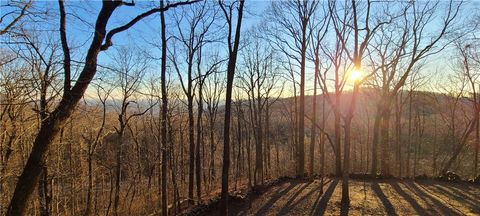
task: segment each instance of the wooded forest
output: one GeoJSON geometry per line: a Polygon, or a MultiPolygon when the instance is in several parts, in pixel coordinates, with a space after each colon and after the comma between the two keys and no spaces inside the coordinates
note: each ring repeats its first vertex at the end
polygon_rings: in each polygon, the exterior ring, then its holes
{"type": "MultiPolygon", "coordinates": [[[[318,0],[258,1],[232,0],[134,0],[66,1],[0,0],[0,215],[341,215],[328,209],[337,204],[341,206],[343,214],[359,200],[361,182],[390,182],[390,184],[421,184],[422,180],[433,184],[462,185],[452,196],[470,207],[470,214],[480,214],[480,1],[437,0],[437,1],[318,0]],[[315,213],[289,212],[289,209],[274,210],[274,202],[282,196],[271,193],[281,182],[314,182],[321,185],[311,191],[325,197],[327,182],[338,183],[338,203],[327,202],[323,207],[314,207],[315,213]],[[255,213],[254,210],[243,212],[236,206],[245,196],[277,197],[255,213]]],[[[437,205],[447,205],[438,198],[422,201],[427,195],[417,192],[418,198],[398,198],[410,204],[417,215],[464,215],[467,213],[447,207],[436,213],[422,210],[429,202],[437,205]]],[[[387,213],[366,213],[375,215],[403,215],[391,202],[397,198],[378,194],[387,213]]],[[[372,188],[376,193],[385,187],[372,188]]],[[[298,199],[293,195],[288,203],[298,199]]]]}

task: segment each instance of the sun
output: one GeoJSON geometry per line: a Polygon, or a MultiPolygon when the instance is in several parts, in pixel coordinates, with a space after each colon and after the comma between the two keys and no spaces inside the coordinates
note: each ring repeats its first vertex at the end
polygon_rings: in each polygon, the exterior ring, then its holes
{"type": "Polygon", "coordinates": [[[353,82],[357,82],[361,80],[362,76],[362,71],[358,69],[354,69],[349,73],[348,78],[349,80],[353,82]]]}

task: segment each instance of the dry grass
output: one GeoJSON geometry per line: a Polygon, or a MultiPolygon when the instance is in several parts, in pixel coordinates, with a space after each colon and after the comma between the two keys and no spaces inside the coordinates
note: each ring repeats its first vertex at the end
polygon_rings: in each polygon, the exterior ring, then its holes
{"type": "MultiPolygon", "coordinates": [[[[312,182],[298,181],[290,181],[273,187],[265,193],[241,203],[232,203],[230,210],[231,215],[480,215],[480,187],[461,183],[449,183],[434,181],[400,181],[396,180],[378,181],[372,181],[352,180],[350,186],[350,194],[351,202],[350,207],[342,209],[340,204],[341,196],[341,181],[333,179],[327,179],[323,187],[324,193],[321,193],[321,182],[317,180],[312,182]]],[[[211,212],[207,215],[215,215],[217,212],[211,212]]]]}

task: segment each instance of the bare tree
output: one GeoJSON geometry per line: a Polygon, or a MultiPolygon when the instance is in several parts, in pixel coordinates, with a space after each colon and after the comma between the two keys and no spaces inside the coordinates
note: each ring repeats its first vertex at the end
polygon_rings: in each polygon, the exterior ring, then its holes
{"type": "Polygon", "coordinates": [[[374,125],[372,149],[373,153],[372,160],[372,167],[371,172],[376,174],[377,168],[377,156],[376,149],[380,141],[379,137],[382,133],[381,166],[381,171],[382,175],[390,175],[390,158],[388,154],[389,144],[389,126],[391,109],[393,100],[404,85],[410,75],[422,60],[443,50],[451,41],[448,37],[452,33],[453,23],[456,19],[462,3],[458,3],[451,1],[444,5],[440,2],[436,2],[432,4],[424,4],[416,2],[411,2],[402,7],[403,13],[393,14],[392,17],[399,17],[397,23],[403,28],[392,29],[392,24],[385,28],[381,28],[378,39],[373,47],[379,58],[373,57],[373,62],[380,62],[377,70],[383,74],[379,76],[382,84],[381,98],[378,103],[376,119],[374,125]],[[445,11],[440,27],[431,35],[427,36],[423,29],[433,21],[432,16],[440,11],[443,7],[445,11]],[[426,42],[423,40],[426,36],[431,39],[426,42]]]}
{"type": "MultiPolygon", "coordinates": [[[[480,117],[479,108],[476,96],[476,82],[477,76],[471,70],[471,61],[468,54],[468,46],[457,45],[457,49],[459,50],[460,58],[460,65],[461,67],[459,76],[462,84],[461,89],[457,95],[453,108],[452,114],[455,112],[458,104],[461,102],[461,97],[463,97],[467,87],[469,87],[473,94],[471,103],[472,107],[471,109],[473,113],[472,115],[473,117],[468,120],[465,128],[461,135],[460,141],[458,139],[458,144],[454,144],[453,151],[451,155],[444,165],[441,171],[441,174],[445,174],[449,170],[452,165],[457,159],[468,140],[470,134],[476,131],[478,122],[480,117]]],[[[455,117],[452,115],[452,130],[453,134],[452,137],[455,141],[455,117]]]]}
{"type": "Polygon", "coordinates": [[[469,83],[469,88],[471,92],[472,96],[472,105],[473,113],[475,124],[475,147],[473,173],[474,177],[478,176],[477,175],[478,169],[478,157],[480,141],[480,118],[479,114],[480,110],[479,91],[477,87],[479,87],[478,83],[478,79],[480,74],[476,71],[480,68],[480,64],[478,52],[478,44],[474,42],[473,43],[464,45],[460,43],[459,45],[457,42],[457,48],[461,57],[461,61],[463,66],[463,71],[469,83]]]}
{"type": "Polygon", "coordinates": [[[253,135],[255,142],[255,165],[253,183],[255,187],[259,184],[263,184],[264,178],[267,155],[267,148],[266,140],[268,136],[265,136],[265,127],[268,113],[266,109],[271,90],[276,86],[275,74],[273,70],[273,63],[274,53],[270,47],[262,45],[262,41],[258,32],[252,30],[248,36],[248,44],[244,49],[242,53],[243,64],[245,71],[237,76],[240,81],[239,87],[245,92],[248,100],[248,105],[250,116],[250,124],[252,125],[253,135]]]}
{"type": "Polygon", "coordinates": [[[273,26],[271,27],[269,35],[272,37],[271,41],[275,47],[287,57],[285,58],[291,58],[295,63],[295,68],[298,68],[300,76],[300,92],[298,116],[298,129],[297,168],[297,175],[301,177],[304,175],[305,157],[304,143],[305,135],[305,73],[307,50],[309,43],[309,38],[311,34],[311,30],[309,27],[309,23],[318,6],[318,1],[296,1],[292,2],[272,2],[271,11],[268,18],[271,19],[273,26]]]}
{"type": "MultiPolygon", "coordinates": [[[[328,10],[324,10],[322,14],[316,16],[312,23],[311,21],[312,28],[313,33],[311,39],[311,50],[309,58],[310,61],[313,61],[314,65],[314,77],[313,82],[314,84],[313,89],[312,122],[310,134],[310,167],[309,172],[312,178],[314,175],[314,156],[316,140],[317,104],[317,90],[320,83],[319,77],[323,66],[321,59],[321,51],[322,42],[326,36],[328,31],[330,22],[331,20],[328,14],[328,10]]],[[[324,112],[325,107],[323,105],[322,110],[324,112]]],[[[324,119],[322,119],[322,124],[324,124],[324,119]]],[[[321,148],[321,151],[323,155],[323,148],[321,148]]],[[[323,113],[322,116],[324,117],[323,113]]],[[[319,139],[323,140],[322,138],[319,139]]],[[[323,167],[323,160],[322,165],[323,167]]]]}
{"type": "Polygon", "coordinates": [[[225,115],[224,120],[223,143],[224,141],[222,176],[221,205],[220,210],[222,215],[228,215],[228,193],[229,189],[228,185],[230,161],[230,125],[233,82],[235,74],[235,70],[240,41],[241,27],[243,15],[244,4],[244,0],[238,0],[240,1],[235,1],[228,4],[222,1],[219,2],[221,8],[224,14],[228,28],[227,37],[228,54],[227,73],[227,82],[225,100],[225,115]],[[234,9],[237,13],[237,20],[234,24],[234,9]],[[234,27],[236,31],[232,31],[234,27]]]}
{"type": "MultiPolygon", "coordinates": [[[[119,48],[114,58],[116,63],[110,67],[114,73],[118,74],[118,81],[113,84],[116,87],[118,87],[119,100],[120,100],[119,104],[115,106],[118,116],[118,125],[115,129],[117,137],[116,142],[117,146],[115,155],[116,159],[115,166],[115,184],[114,207],[114,214],[118,216],[118,208],[120,200],[120,186],[122,166],[122,158],[125,157],[123,149],[126,143],[125,133],[129,126],[130,121],[134,118],[145,114],[151,107],[144,110],[145,111],[133,112],[128,106],[139,103],[132,98],[137,94],[138,94],[142,85],[142,78],[148,67],[148,63],[142,55],[128,51],[127,48],[119,48]]],[[[114,99],[114,104],[118,104],[117,103],[114,99]]]]}
{"type": "MultiPolygon", "coordinates": [[[[161,188],[160,192],[162,197],[161,201],[162,215],[168,215],[168,208],[167,179],[167,170],[168,156],[167,145],[168,147],[167,138],[167,125],[168,99],[168,95],[166,85],[167,49],[166,28],[165,15],[165,11],[161,11],[160,14],[161,47],[161,69],[160,73],[161,91],[161,100],[160,135],[161,143],[158,144],[159,153],[162,152],[161,169],[161,183],[161,188]]],[[[164,1],[162,0],[160,2],[160,7],[164,7],[164,1]]]]}
{"type": "Polygon", "coordinates": [[[97,85],[96,89],[98,98],[101,104],[102,115],[101,116],[101,124],[99,128],[96,132],[90,133],[88,136],[83,134],[82,135],[83,140],[87,143],[87,153],[88,175],[88,180],[87,197],[86,206],[85,210],[84,215],[88,215],[92,214],[92,201],[93,179],[93,159],[96,148],[100,144],[104,137],[108,133],[104,133],[106,121],[107,109],[107,101],[113,89],[114,88],[108,88],[106,89],[100,85],[97,85]]]}
{"type": "MultiPolygon", "coordinates": [[[[205,1],[201,4],[193,5],[189,8],[186,8],[178,13],[174,14],[178,34],[175,38],[182,48],[174,42],[170,57],[179,78],[184,92],[187,99],[187,103],[189,119],[189,198],[193,203],[194,176],[196,175],[198,200],[200,201],[201,185],[200,171],[198,166],[200,161],[195,158],[195,152],[199,147],[200,143],[195,143],[194,134],[195,136],[195,123],[193,105],[194,107],[195,90],[196,84],[203,81],[201,75],[195,78],[195,61],[198,61],[197,55],[203,47],[212,40],[211,35],[211,28],[217,13],[211,13],[212,7],[209,2],[205,1]],[[185,62],[181,62],[177,57],[183,53],[185,56],[185,62]],[[182,74],[183,70],[187,70],[186,77],[182,74]],[[182,28],[184,24],[188,27],[186,30],[182,28]],[[197,173],[195,167],[195,161],[197,161],[197,173]]],[[[198,153],[197,157],[201,157],[198,153]]]]}
{"type": "Polygon", "coordinates": [[[224,81],[223,77],[218,73],[213,73],[212,75],[206,78],[206,84],[204,90],[205,100],[207,112],[206,113],[207,115],[209,132],[210,158],[209,168],[210,184],[215,183],[216,178],[215,163],[217,145],[216,132],[216,125],[217,121],[219,104],[221,99],[221,96],[224,90],[221,86],[223,85],[224,81]]]}
{"type": "Polygon", "coordinates": [[[355,108],[359,86],[364,78],[355,78],[353,72],[361,70],[363,56],[369,44],[370,40],[380,27],[390,22],[391,20],[384,21],[379,17],[370,18],[370,14],[372,7],[372,2],[367,0],[365,7],[366,12],[364,17],[358,14],[357,9],[360,5],[356,1],[352,0],[351,5],[345,10],[351,10],[351,12],[346,12],[343,14],[347,14],[351,13],[351,19],[342,19],[345,21],[351,22],[351,25],[347,24],[347,26],[351,26],[351,32],[353,35],[353,52],[346,46],[348,38],[347,39],[349,31],[342,33],[342,28],[338,26],[342,22],[341,16],[339,16],[338,12],[334,11],[335,5],[330,3],[329,7],[331,12],[336,34],[339,37],[348,57],[353,62],[353,67],[350,72],[346,74],[346,78],[354,82],[351,100],[346,114],[343,118],[345,124],[344,128],[345,132],[344,147],[344,157],[342,179],[342,204],[347,205],[349,204],[349,194],[348,183],[350,171],[350,153],[351,131],[351,126],[355,108]],[[371,19],[377,20],[371,25],[371,19]],[[361,23],[364,23],[365,27],[361,27],[361,23]],[[364,30],[365,34],[361,34],[364,30]]]}
{"type": "Polygon", "coordinates": [[[97,58],[100,51],[105,50],[112,44],[111,40],[113,35],[126,30],[145,17],[156,12],[164,11],[176,6],[193,3],[191,2],[177,2],[161,8],[153,9],[138,16],[125,25],[112,30],[106,36],[106,26],[112,14],[119,6],[126,5],[132,6],[133,4],[120,1],[103,1],[101,9],[96,20],[94,35],[84,61],[84,66],[80,73],[76,82],[68,93],[64,95],[56,107],[44,121],[35,139],[31,153],[21,175],[18,179],[12,199],[11,199],[7,215],[19,215],[24,212],[27,199],[31,195],[36,184],[39,178],[44,161],[43,159],[48,147],[72,113],[74,109],[86,90],[90,82],[96,74],[97,64],[97,58]],[[102,44],[105,40],[105,44],[102,44]]]}

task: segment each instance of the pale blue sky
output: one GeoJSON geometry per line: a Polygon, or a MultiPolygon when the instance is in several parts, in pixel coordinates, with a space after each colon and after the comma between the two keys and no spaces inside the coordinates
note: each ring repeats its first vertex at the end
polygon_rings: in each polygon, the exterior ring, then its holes
{"type": "MultiPolygon", "coordinates": [[[[101,6],[101,1],[91,1],[82,0],[78,1],[66,1],[67,19],[67,35],[75,55],[72,57],[76,60],[82,60],[85,52],[89,45],[92,34],[93,26],[101,6]]],[[[160,36],[159,31],[159,17],[157,13],[141,21],[127,31],[117,34],[113,39],[114,47],[127,46],[137,46],[147,50],[150,55],[159,57],[159,48],[152,46],[151,43],[158,42],[160,36]]],[[[151,8],[159,2],[157,1],[135,1],[136,6],[132,7],[127,6],[123,6],[117,9],[112,16],[108,25],[108,30],[126,23],[137,15],[151,8]]],[[[242,29],[246,30],[258,23],[261,19],[263,14],[271,2],[257,0],[253,1],[247,0],[245,4],[247,13],[245,15],[242,29]]],[[[58,5],[57,1],[35,1],[36,6],[47,9],[55,19],[42,23],[35,23],[37,29],[50,30],[53,38],[58,38],[58,5]]],[[[427,70],[433,71],[448,69],[447,62],[450,52],[444,55],[435,57],[436,59],[429,60],[427,70]]],[[[480,1],[475,0],[471,2],[467,2],[468,6],[464,7],[463,18],[468,18],[477,12],[479,7],[480,1]]],[[[111,63],[110,58],[113,49],[101,53],[99,57],[99,63],[107,65],[111,63]]],[[[168,10],[167,15],[172,12],[168,10]]],[[[168,24],[171,28],[172,22],[168,24]]],[[[6,0],[0,0],[2,3],[6,0]]],[[[307,71],[308,74],[314,74],[307,71]]],[[[434,28],[436,26],[428,26],[434,28]]],[[[156,67],[153,71],[157,71],[156,67]]]]}

